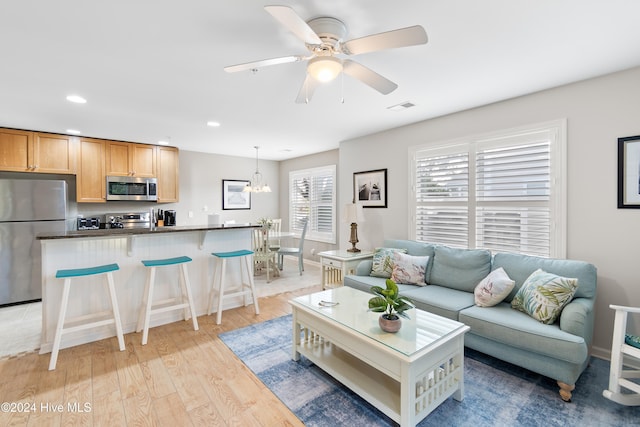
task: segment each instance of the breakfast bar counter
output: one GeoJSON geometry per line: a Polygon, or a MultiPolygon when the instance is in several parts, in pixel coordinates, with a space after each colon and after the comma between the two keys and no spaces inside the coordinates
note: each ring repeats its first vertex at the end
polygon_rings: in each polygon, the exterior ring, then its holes
{"type": "MultiPolygon", "coordinates": [[[[147,274],[141,260],[160,259],[187,256],[193,259],[187,267],[197,315],[206,314],[209,293],[213,277],[213,257],[210,253],[252,249],[252,230],[260,226],[252,224],[232,224],[216,226],[182,226],[129,229],[115,229],[80,231],[70,231],[58,234],[44,233],[37,236],[42,248],[42,330],[40,354],[51,352],[62,295],[63,281],[55,277],[57,270],[82,268],[117,263],[120,269],[113,273],[122,324],[125,333],[135,332],[147,274]]],[[[68,317],[81,316],[89,312],[97,312],[110,309],[109,300],[103,296],[103,276],[87,276],[73,290],[69,298],[68,317]]],[[[157,271],[154,300],[162,300],[176,297],[178,292],[178,269],[168,268],[157,271]]],[[[116,335],[112,325],[65,335],[61,348],[63,348],[99,340],[116,335]]],[[[226,273],[227,288],[241,285],[239,264],[230,261],[226,273]]],[[[182,312],[174,311],[160,314],[152,318],[151,327],[182,320],[182,312]]],[[[224,309],[242,306],[242,297],[226,299],[224,309]]]]}

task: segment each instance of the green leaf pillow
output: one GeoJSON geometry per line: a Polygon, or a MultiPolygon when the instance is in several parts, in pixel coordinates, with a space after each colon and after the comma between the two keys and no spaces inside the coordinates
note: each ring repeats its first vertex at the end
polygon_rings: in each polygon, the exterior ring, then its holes
{"type": "Polygon", "coordinates": [[[392,274],[394,265],[393,256],[394,252],[407,253],[407,249],[395,248],[376,248],[373,257],[372,270],[369,276],[388,278],[390,278],[392,274]]]}
{"type": "Polygon", "coordinates": [[[571,301],[578,287],[578,279],[574,278],[566,278],[538,269],[528,277],[511,302],[511,307],[525,313],[544,324],[552,324],[558,319],[564,306],[571,301]]]}

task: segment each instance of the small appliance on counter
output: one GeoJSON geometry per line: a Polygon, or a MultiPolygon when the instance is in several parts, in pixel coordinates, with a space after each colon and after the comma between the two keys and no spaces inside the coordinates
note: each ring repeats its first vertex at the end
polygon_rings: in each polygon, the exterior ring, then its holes
{"type": "Polygon", "coordinates": [[[164,213],[164,225],[167,226],[176,226],[176,211],[174,210],[165,210],[164,213]]]}
{"type": "Polygon", "coordinates": [[[100,218],[85,218],[81,217],[83,218],[77,218],[77,230],[96,230],[100,229],[100,226],[101,222],[100,218]]]}

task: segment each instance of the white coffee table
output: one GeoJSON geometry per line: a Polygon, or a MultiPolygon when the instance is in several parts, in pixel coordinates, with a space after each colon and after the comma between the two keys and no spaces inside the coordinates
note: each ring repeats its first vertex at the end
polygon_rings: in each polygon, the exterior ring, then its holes
{"type": "Polygon", "coordinates": [[[380,410],[402,426],[414,426],[450,396],[459,401],[463,400],[464,388],[464,334],[471,328],[461,323],[417,309],[406,312],[411,316],[411,320],[403,319],[402,329],[396,334],[385,333],[378,326],[379,313],[367,312],[367,302],[373,295],[348,287],[341,287],[295,298],[291,301],[293,316],[293,335],[292,358],[298,361],[301,354],[380,410]],[[321,301],[337,302],[337,305],[329,307],[321,305],[321,301]]]}

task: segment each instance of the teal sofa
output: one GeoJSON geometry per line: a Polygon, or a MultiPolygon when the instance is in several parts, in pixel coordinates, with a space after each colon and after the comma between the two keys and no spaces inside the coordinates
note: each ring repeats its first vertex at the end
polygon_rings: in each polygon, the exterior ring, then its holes
{"type": "MultiPolygon", "coordinates": [[[[581,261],[542,258],[511,253],[497,253],[493,255],[487,250],[460,249],[408,240],[384,240],[383,247],[405,249],[410,256],[429,256],[425,274],[427,286],[398,284],[401,294],[410,297],[418,308],[461,322],[469,326],[470,330],[465,337],[465,346],[556,380],[563,400],[570,400],[575,383],[589,362],[594,324],[594,309],[596,294],[597,272],[595,265],[581,261]],[[564,307],[558,321],[552,324],[543,324],[526,314],[511,307],[511,301],[530,274],[539,269],[565,277],[578,278],[578,288],[572,300],[564,307]],[[475,306],[474,289],[490,272],[501,267],[516,284],[504,301],[492,307],[475,306]]],[[[384,287],[385,278],[370,276],[373,260],[365,260],[359,264],[354,275],[345,276],[344,285],[367,292],[375,285],[384,287]]]]}

